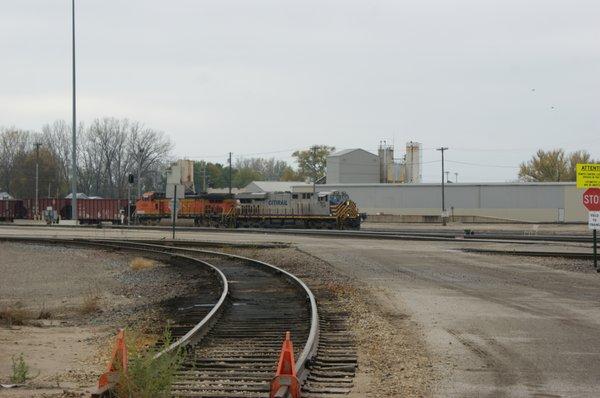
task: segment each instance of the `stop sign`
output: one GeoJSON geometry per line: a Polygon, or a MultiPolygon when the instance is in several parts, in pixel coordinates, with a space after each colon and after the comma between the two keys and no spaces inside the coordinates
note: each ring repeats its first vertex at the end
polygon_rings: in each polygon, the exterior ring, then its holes
{"type": "Polygon", "coordinates": [[[590,211],[600,211],[600,188],[589,188],[584,192],[583,197],[583,205],[590,211]]]}

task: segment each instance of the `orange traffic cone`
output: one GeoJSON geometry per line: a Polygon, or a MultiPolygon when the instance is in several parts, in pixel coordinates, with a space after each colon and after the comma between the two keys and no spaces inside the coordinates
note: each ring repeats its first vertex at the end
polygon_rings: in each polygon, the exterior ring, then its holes
{"type": "Polygon", "coordinates": [[[291,398],[300,398],[300,386],[296,374],[294,355],[292,342],[290,337],[290,333],[288,330],[285,335],[285,339],[283,343],[275,377],[272,380],[270,386],[270,398],[273,398],[283,396],[283,392],[287,389],[291,398]]]}
{"type": "Polygon", "coordinates": [[[127,353],[127,349],[125,343],[124,329],[120,329],[117,335],[116,343],[112,353],[111,359],[108,365],[106,372],[99,377],[98,386],[98,390],[91,395],[93,396],[102,396],[118,384],[120,372],[127,373],[128,360],[127,353]]]}

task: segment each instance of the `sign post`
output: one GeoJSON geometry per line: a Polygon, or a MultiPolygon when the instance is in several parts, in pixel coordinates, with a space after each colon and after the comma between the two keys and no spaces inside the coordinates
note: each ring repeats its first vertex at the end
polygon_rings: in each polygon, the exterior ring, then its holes
{"type": "MultiPolygon", "coordinates": [[[[588,226],[593,232],[593,254],[594,266],[597,272],[600,272],[600,269],[598,268],[597,253],[597,230],[600,229],[600,188],[588,188],[583,195],[583,204],[589,211],[589,215],[588,226]]],[[[579,170],[579,164],[578,167],[579,170]]]]}

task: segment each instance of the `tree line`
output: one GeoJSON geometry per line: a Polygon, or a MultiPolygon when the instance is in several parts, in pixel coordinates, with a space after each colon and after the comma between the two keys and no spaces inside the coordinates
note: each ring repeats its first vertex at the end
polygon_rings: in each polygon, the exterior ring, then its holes
{"type": "MultiPolygon", "coordinates": [[[[301,150],[293,152],[292,157],[297,165],[296,169],[288,162],[271,158],[238,158],[232,166],[231,175],[231,186],[237,188],[242,188],[253,181],[311,181],[316,177],[317,179],[325,175],[326,158],[336,148],[326,145],[316,145],[307,150],[301,150]]],[[[208,188],[227,188],[229,184],[229,166],[224,164],[201,161],[195,161],[194,166],[194,183],[197,191],[204,191],[208,188]]]]}
{"type": "MultiPolygon", "coordinates": [[[[135,189],[141,191],[158,187],[165,178],[164,171],[172,159],[173,144],[166,133],[146,127],[139,122],[108,117],[95,119],[90,125],[79,124],[78,129],[77,154],[78,191],[88,195],[109,198],[126,197],[128,178],[130,173],[138,177],[135,189]]],[[[64,121],[58,120],[53,123],[44,125],[40,131],[29,131],[16,128],[0,128],[0,191],[6,191],[16,198],[33,198],[35,194],[35,164],[39,164],[39,196],[62,198],[70,192],[71,149],[71,126],[64,121]]]]}
{"type": "MultiPolygon", "coordinates": [[[[132,195],[138,196],[145,191],[165,191],[166,170],[174,159],[172,141],[165,133],[145,126],[140,122],[109,117],[95,119],[88,125],[80,124],[78,128],[77,149],[78,192],[105,198],[122,198],[127,196],[129,174],[134,174],[135,178],[132,195]]],[[[36,162],[39,167],[39,197],[63,198],[70,193],[71,147],[72,143],[71,125],[62,120],[58,120],[42,127],[40,131],[31,131],[10,127],[0,127],[0,192],[5,191],[17,198],[35,198],[35,176],[36,162]]],[[[323,145],[303,151],[295,151],[292,156],[298,164],[297,169],[285,161],[272,158],[239,158],[234,162],[231,172],[232,187],[241,188],[256,180],[285,181],[302,181],[325,175],[326,156],[335,148],[323,145]]],[[[197,161],[193,164],[196,190],[200,191],[207,187],[224,188],[229,186],[229,168],[226,164],[197,161]]]]}
{"type": "Polygon", "coordinates": [[[562,149],[557,149],[545,151],[540,149],[530,160],[520,164],[519,171],[519,180],[527,182],[559,182],[576,181],[576,165],[579,163],[598,163],[598,160],[594,160],[588,152],[584,150],[580,150],[569,153],[562,149]]]}

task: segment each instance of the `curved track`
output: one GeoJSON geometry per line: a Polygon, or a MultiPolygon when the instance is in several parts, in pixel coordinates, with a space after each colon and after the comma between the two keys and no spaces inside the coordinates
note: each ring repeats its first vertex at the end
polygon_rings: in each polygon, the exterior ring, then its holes
{"type": "Polygon", "coordinates": [[[314,295],[302,281],[293,275],[270,264],[243,257],[212,251],[127,241],[52,239],[16,239],[36,243],[53,243],[99,247],[107,249],[141,252],[146,256],[161,258],[171,263],[197,263],[209,268],[218,282],[221,291],[215,303],[195,303],[178,306],[173,335],[178,339],[162,353],[185,346],[187,355],[177,375],[171,394],[177,397],[263,397],[268,395],[270,381],[274,375],[284,333],[290,330],[295,344],[296,369],[304,390],[304,397],[346,394],[351,390],[356,362],[355,358],[348,359],[349,339],[341,338],[338,332],[345,332],[339,326],[341,321],[329,318],[323,323],[326,328],[323,341],[319,340],[319,316],[314,295]]]}

